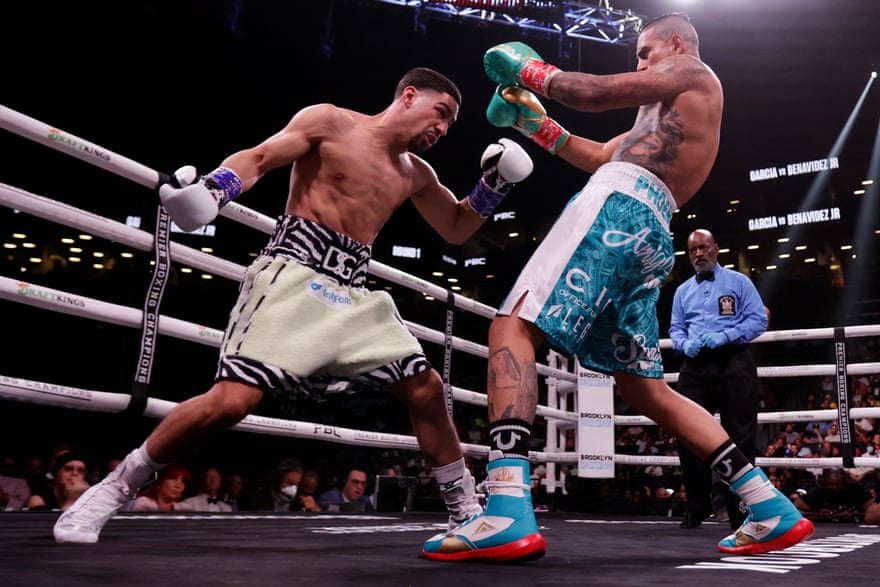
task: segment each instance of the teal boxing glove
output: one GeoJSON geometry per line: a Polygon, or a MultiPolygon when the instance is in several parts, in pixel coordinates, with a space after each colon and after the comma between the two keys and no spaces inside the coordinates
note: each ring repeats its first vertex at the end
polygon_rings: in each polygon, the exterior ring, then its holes
{"type": "Polygon", "coordinates": [[[554,120],[546,115],[546,110],[535,95],[521,87],[515,86],[499,86],[489,103],[486,114],[488,121],[496,127],[510,127],[514,128],[554,155],[567,143],[571,134],[554,120]]]}
{"type": "Polygon", "coordinates": [[[547,97],[550,82],[554,76],[561,72],[560,69],[543,61],[541,57],[534,49],[522,42],[510,42],[494,46],[485,53],[483,60],[485,70],[489,78],[501,85],[520,85],[541,95],[547,97]]]}

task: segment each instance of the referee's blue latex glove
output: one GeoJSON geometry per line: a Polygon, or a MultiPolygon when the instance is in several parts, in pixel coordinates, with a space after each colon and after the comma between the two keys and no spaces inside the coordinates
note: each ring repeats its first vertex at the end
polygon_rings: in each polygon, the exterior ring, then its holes
{"type": "Polygon", "coordinates": [[[729,342],[727,336],[722,332],[718,332],[716,333],[708,333],[703,335],[702,339],[705,346],[710,349],[716,349],[728,343],[729,342]]]}
{"type": "Polygon", "coordinates": [[[702,339],[688,339],[683,343],[682,348],[683,352],[688,358],[692,358],[696,356],[700,351],[704,344],[702,339]]]}

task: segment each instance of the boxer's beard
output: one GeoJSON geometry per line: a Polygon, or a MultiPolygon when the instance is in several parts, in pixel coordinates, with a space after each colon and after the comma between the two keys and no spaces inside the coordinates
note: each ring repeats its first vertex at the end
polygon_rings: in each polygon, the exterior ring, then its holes
{"type": "Polygon", "coordinates": [[[410,142],[409,141],[408,150],[413,153],[418,154],[426,151],[430,146],[428,142],[423,135],[414,137],[410,142]]]}

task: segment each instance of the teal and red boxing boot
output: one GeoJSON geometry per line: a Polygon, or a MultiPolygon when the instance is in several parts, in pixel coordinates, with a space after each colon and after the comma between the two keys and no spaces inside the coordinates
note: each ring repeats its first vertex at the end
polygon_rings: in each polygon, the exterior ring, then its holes
{"type": "MultiPolygon", "coordinates": [[[[745,521],[736,531],[719,542],[717,547],[720,552],[741,555],[754,555],[787,548],[807,539],[813,535],[815,529],[813,523],[805,518],[789,499],[774,487],[772,498],[748,506],[749,513],[745,521]]],[[[756,467],[730,486],[735,493],[746,484],[770,483],[763,471],[756,467]]]]}
{"type": "Polygon", "coordinates": [[[546,541],[539,532],[531,497],[529,461],[523,459],[501,458],[500,451],[491,451],[487,471],[488,496],[485,512],[475,516],[448,532],[439,534],[425,542],[422,553],[425,557],[442,561],[482,560],[494,562],[522,562],[538,559],[546,553],[546,541]]]}

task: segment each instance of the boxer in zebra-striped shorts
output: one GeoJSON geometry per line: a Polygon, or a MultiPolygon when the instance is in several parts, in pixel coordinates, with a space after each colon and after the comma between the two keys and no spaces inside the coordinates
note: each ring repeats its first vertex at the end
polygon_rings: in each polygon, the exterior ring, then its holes
{"type": "Polygon", "coordinates": [[[279,219],[273,237],[247,271],[222,344],[217,378],[235,380],[272,392],[303,392],[315,396],[367,387],[382,388],[432,368],[416,338],[409,332],[398,313],[392,298],[385,291],[370,291],[364,287],[371,248],[302,217],[284,216],[279,219]]]}
{"type": "MultiPolygon", "coordinates": [[[[407,405],[414,435],[450,512],[449,528],[482,512],[452,419],[447,412],[442,380],[402,321],[388,294],[363,288],[372,243],[398,206],[409,200],[426,221],[447,243],[464,244],[481,226],[514,185],[532,173],[532,160],[517,143],[505,137],[487,147],[478,161],[483,172],[472,192],[460,199],[440,182],[433,168],[417,154],[433,146],[457,119],[462,97],[458,89],[447,77],[427,68],[414,68],[403,75],[387,108],[376,114],[367,114],[325,103],[302,108],[282,129],[255,146],[232,153],[213,171],[200,177],[193,166],[180,167],[158,190],[162,204],[179,227],[189,232],[213,220],[224,205],[252,188],[269,171],[286,166],[291,167],[286,209],[269,244],[248,269],[223,342],[216,379],[211,389],[176,406],[140,447],[132,451],[112,473],[90,489],[55,522],[54,535],[57,542],[96,543],[103,527],[156,471],[187,456],[212,434],[233,426],[255,410],[267,392],[323,394],[365,386],[383,387],[407,405]]],[[[235,112],[222,123],[238,119],[235,112]]]]}

